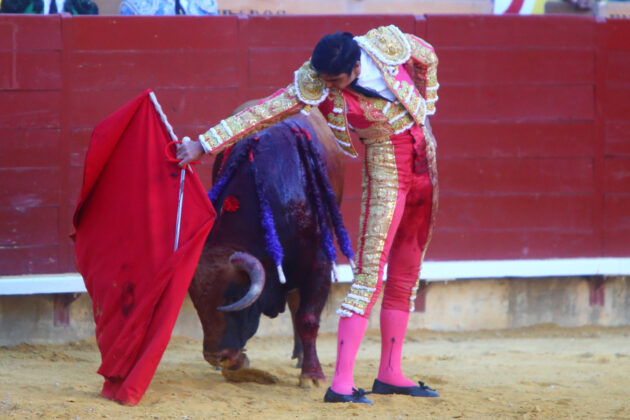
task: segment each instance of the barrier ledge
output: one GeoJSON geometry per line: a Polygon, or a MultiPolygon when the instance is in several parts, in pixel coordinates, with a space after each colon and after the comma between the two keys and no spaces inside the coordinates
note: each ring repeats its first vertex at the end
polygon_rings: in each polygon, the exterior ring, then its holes
{"type": "MultiPolygon", "coordinates": [[[[430,282],[439,281],[453,281],[462,279],[519,277],[524,278],[548,277],[630,275],[630,258],[574,258],[568,259],[485,260],[481,261],[425,261],[422,273],[422,278],[430,282]]],[[[81,275],[77,273],[66,273],[64,274],[26,275],[18,276],[0,276],[0,295],[16,295],[70,293],[78,293],[87,292],[81,275]]],[[[337,266],[338,282],[347,283],[352,280],[352,272],[350,266],[346,264],[337,266]]]]}

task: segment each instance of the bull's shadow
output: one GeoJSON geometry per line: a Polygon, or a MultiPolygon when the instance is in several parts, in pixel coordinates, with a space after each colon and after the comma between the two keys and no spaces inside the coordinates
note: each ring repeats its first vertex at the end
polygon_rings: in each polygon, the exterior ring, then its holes
{"type": "Polygon", "coordinates": [[[238,143],[230,150],[218,155],[213,167],[213,190],[209,193],[217,211],[215,224],[207,239],[189,291],[202,324],[204,333],[203,354],[208,363],[232,371],[249,365],[244,350],[247,340],[256,333],[261,314],[274,318],[283,311],[289,302],[294,328],[294,356],[301,366],[300,385],[319,384],[326,381],[315,349],[320,317],[329,293],[335,250],[332,240],[335,232],[343,252],[351,257],[352,252],[338,209],[343,189],[344,157],[324,119],[316,110],[307,117],[300,115],[290,118],[238,143]]]}

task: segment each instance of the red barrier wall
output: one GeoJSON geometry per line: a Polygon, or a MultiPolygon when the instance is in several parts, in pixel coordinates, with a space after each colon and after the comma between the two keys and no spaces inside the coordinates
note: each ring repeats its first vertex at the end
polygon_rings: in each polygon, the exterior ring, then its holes
{"type": "MultiPolygon", "coordinates": [[[[0,18],[0,275],[68,272],[74,270],[70,232],[70,218],[81,182],[83,160],[92,127],[142,90],[152,87],[179,136],[199,134],[245,100],[263,96],[291,82],[293,71],[306,59],[320,35],[340,29],[360,34],[377,25],[393,23],[430,41],[439,55],[440,101],[433,125],[438,144],[441,197],[438,224],[427,259],[436,260],[630,256],[630,80],[630,20],[599,21],[585,17],[435,16],[175,17],[119,17],[7,16],[0,18]]],[[[356,236],[360,195],[360,160],[349,161],[343,210],[350,233],[356,236]]],[[[209,162],[201,170],[209,187],[209,162]]]]}

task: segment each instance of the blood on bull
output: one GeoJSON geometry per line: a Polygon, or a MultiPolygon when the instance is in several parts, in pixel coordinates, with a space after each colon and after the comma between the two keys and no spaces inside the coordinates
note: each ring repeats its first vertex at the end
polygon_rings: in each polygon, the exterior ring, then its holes
{"type": "Polygon", "coordinates": [[[294,324],[295,340],[293,355],[301,366],[300,381],[302,385],[312,383],[318,385],[325,380],[316,351],[316,342],[321,314],[329,293],[336,251],[333,241],[335,235],[343,253],[352,261],[352,250],[338,209],[343,187],[344,157],[319,111],[307,117],[300,115],[290,118],[238,143],[217,157],[213,169],[213,188],[209,194],[218,214],[214,227],[207,239],[189,292],[201,321],[204,334],[203,355],[210,364],[234,371],[249,365],[244,349],[247,342],[256,332],[262,314],[273,318],[286,309],[288,299],[294,324]]]}

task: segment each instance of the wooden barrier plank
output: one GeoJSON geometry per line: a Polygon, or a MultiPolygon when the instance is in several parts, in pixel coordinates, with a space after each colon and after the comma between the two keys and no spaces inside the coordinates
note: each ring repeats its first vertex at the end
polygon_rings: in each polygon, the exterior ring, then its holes
{"type": "Polygon", "coordinates": [[[605,158],[605,180],[604,191],[609,192],[630,192],[630,158],[605,158]]]}
{"type": "Polygon", "coordinates": [[[240,105],[245,102],[238,97],[234,89],[229,88],[212,88],[207,90],[197,89],[187,89],[183,90],[175,89],[156,89],[156,95],[168,117],[170,123],[176,126],[180,124],[195,124],[207,127],[201,132],[204,132],[213,125],[220,123],[220,120],[228,116],[240,105]]]}
{"type": "Polygon", "coordinates": [[[61,94],[57,91],[0,91],[0,128],[60,128],[61,98],[61,94]]]}
{"type": "Polygon", "coordinates": [[[42,246],[39,247],[0,248],[0,275],[23,275],[34,274],[59,273],[59,246],[42,246]]]}
{"type": "Polygon", "coordinates": [[[458,260],[536,259],[559,258],[597,257],[601,255],[599,249],[595,245],[597,239],[593,234],[576,232],[512,232],[508,231],[498,232],[440,232],[435,234],[427,253],[427,259],[441,261],[458,260]]]}
{"type": "Polygon", "coordinates": [[[604,110],[607,121],[614,120],[630,121],[630,83],[624,86],[617,86],[606,88],[606,97],[604,106],[604,110]]]}
{"type": "Polygon", "coordinates": [[[19,85],[18,81],[17,62],[16,55],[14,51],[0,51],[0,89],[4,90],[9,89],[16,89],[19,85]]]}
{"type": "Polygon", "coordinates": [[[572,232],[591,232],[593,223],[592,215],[593,207],[591,194],[542,194],[538,195],[528,194],[483,195],[479,194],[454,195],[442,193],[440,197],[439,231],[481,231],[485,232],[518,231],[572,232]]]}
{"type": "Polygon", "coordinates": [[[530,50],[459,47],[438,47],[437,53],[439,58],[438,78],[442,84],[503,84],[510,83],[551,85],[552,84],[592,84],[594,77],[594,51],[590,49],[550,49],[530,50]]]}
{"type": "MultiPolygon", "coordinates": [[[[72,213],[76,206],[80,193],[82,185],[83,180],[84,166],[78,167],[73,166],[68,169],[68,176],[69,178],[68,182],[66,200],[65,198],[64,204],[68,205],[72,209],[72,213]]],[[[69,220],[72,220],[73,213],[69,215],[69,220]]]]}
{"type": "Polygon", "coordinates": [[[606,82],[609,84],[630,84],[628,77],[630,73],[630,49],[626,51],[609,51],[607,57],[607,63],[606,82]]]}
{"type": "MultiPolygon", "coordinates": [[[[57,219],[69,220],[80,186],[85,152],[92,127],[148,87],[153,87],[177,134],[195,136],[215,124],[246,99],[261,98],[291,82],[293,72],[309,55],[321,35],[340,29],[360,34],[377,25],[393,23],[430,41],[440,57],[440,103],[432,123],[438,142],[438,161],[442,194],[437,228],[428,258],[447,259],[490,259],[628,255],[630,169],[630,54],[628,21],[595,22],[592,18],[492,16],[380,16],[239,17],[220,18],[166,17],[67,17],[62,25],[58,16],[0,16],[0,136],[4,153],[0,161],[1,220],[8,239],[13,226],[25,226],[36,212],[58,211],[57,219]],[[69,100],[61,101],[61,88],[65,86],[69,100]],[[67,119],[63,136],[59,131],[63,115],[67,119]],[[68,167],[64,173],[54,166],[62,163],[68,167]],[[15,207],[23,207],[27,213],[15,214],[15,207]]],[[[71,246],[58,246],[0,249],[0,270],[22,270],[26,273],[72,269],[71,246]]],[[[355,244],[360,210],[362,159],[348,161],[342,210],[355,244]]],[[[48,221],[57,228],[56,242],[67,240],[64,224],[45,215],[30,225],[48,221]]],[[[24,243],[37,243],[36,231],[26,226],[18,235],[24,243]]],[[[197,169],[205,185],[209,188],[211,158],[197,169]]]]}
{"type": "Polygon", "coordinates": [[[605,195],[604,206],[604,226],[606,231],[625,230],[630,230],[630,194],[621,194],[609,193],[605,195]]]}
{"type": "Polygon", "coordinates": [[[529,120],[546,121],[560,121],[567,120],[590,121],[594,119],[594,91],[591,85],[551,85],[547,86],[531,85],[447,85],[440,87],[440,100],[438,104],[439,119],[447,121],[474,121],[478,120],[487,121],[525,121],[529,120]]]}
{"type": "Polygon", "coordinates": [[[31,167],[37,167],[55,164],[59,158],[59,148],[62,140],[58,129],[0,129],[0,136],[2,147],[2,153],[0,153],[0,168],[31,167]]]}
{"type": "MultiPolygon", "coordinates": [[[[194,124],[212,126],[227,116],[241,103],[234,93],[235,89],[211,89],[156,89],[155,93],[171,124],[175,125],[182,124],[194,124]]],[[[97,91],[78,91],[72,92],[72,107],[74,111],[71,116],[71,128],[92,128],[109,115],[141,93],[141,88],[133,90],[97,91]]]]}
{"type": "Polygon", "coordinates": [[[97,16],[82,16],[77,19],[72,19],[72,51],[119,51],[154,50],[163,51],[202,50],[218,48],[236,51],[238,34],[237,17],[222,17],[206,16],[202,17],[182,16],[161,16],[157,17],[143,16],[119,16],[115,17],[97,16]]]}
{"type": "Polygon", "coordinates": [[[630,241],[627,240],[630,235],[630,229],[621,230],[604,231],[604,257],[627,257],[630,253],[630,241]]]}
{"type": "MultiPolygon", "coordinates": [[[[75,207],[69,203],[68,197],[70,189],[69,185],[70,180],[70,144],[69,140],[71,136],[70,116],[68,112],[61,113],[61,125],[60,130],[61,136],[64,140],[60,149],[60,157],[59,161],[60,173],[59,175],[60,183],[58,187],[59,195],[59,217],[57,223],[57,233],[59,248],[59,257],[58,269],[64,271],[70,271],[74,269],[74,265],[70,266],[66,265],[69,255],[73,254],[74,247],[68,236],[72,229],[72,211],[75,207]]],[[[64,47],[62,54],[62,63],[61,70],[63,74],[62,95],[62,108],[65,110],[71,110],[71,102],[70,98],[72,78],[71,57],[73,52],[72,45],[72,17],[68,14],[63,14],[61,28],[64,47]]]]}
{"type": "Polygon", "coordinates": [[[399,27],[403,32],[414,33],[416,25],[415,17],[410,15],[354,15],[350,16],[338,15],[321,16],[311,15],[297,18],[293,16],[250,16],[248,20],[250,35],[249,44],[251,48],[262,47],[292,47],[312,49],[323,35],[337,31],[350,32],[356,35],[361,35],[373,28],[383,25],[393,24],[399,27]]]}
{"type": "Polygon", "coordinates": [[[294,73],[304,62],[308,60],[312,52],[312,48],[250,48],[248,55],[248,85],[250,88],[259,87],[268,87],[277,89],[288,85],[293,82],[294,73]]]}
{"type": "Polygon", "coordinates": [[[612,156],[623,156],[630,157],[630,120],[626,122],[606,122],[605,145],[605,153],[607,157],[612,156]]]}
{"type": "Polygon", "coordinates": [[[590,193],[594,192],[592,159],[588,158],[565,159],[559,158],[532,159],[514,158],[478,158],[476,159],[457,159],[441,160],[439,164],[440,174],[440,191],[444,193],[461,194],[475,194],[501,192],[510,193],[590,193]]]}
{"type": "MultiPolygon", "coordinates": [[[[593,156],[593,145],[594,131],[592,122],[499,122],[485,121],[463,122],[450,122],[437,120],[431,124],[438,143],[438,159],[483,158],[521,157],[519,158],[544,157],[555,158],[562,157],[578,157],[593,156]]],[[[439,101],[437,119],[441,114],[441,109],[439,101]]]]}
{"type": "Polygon", "coordinates": [[[57,228],[55,224],[50,221],[59,219],[58,207],[35,207],[18,210],[14,209],[0,208],[0,220],[6,220],[7,223],[0,223],[0,247],[4,248],[17,247],[34,246],[53,245],[57,244],[57,228]]]}
{"type": "MultiPolygon", "coordinates": [[[[274,93],[279,88],[287,86],[290,82],[277,86],[273,86],[263,87],[253,86],[243,91],[244,96],[239,103],[239,105],[247,101],[255,99],[260,99],[265,98],[274,93]]],[[[229,109],[225,109],[226,114],[224,115],[229,115],[233,110],[235,108],[229,109]]]]}
{"type": "Polygon", "coordinates": [[[201,51],[168,51],[154,50],[111,52],[107,51],[87,52],[77,52],[72,55],[72,90],[80,90],[139,89],[137,90],[167,88],[234,88],[238,87],[237,68],[237,57],[233,51],[224,49],[201,51]]]}
{"type": "Polygon", "coordinates": [[[432,40],[429,40],[427,36],[427,20],[425,15],[416,15],[415,18],[415,35],[425,40],[430,43],[432,43],[432,40]]]}
{"type": "Polygon", "coordinates": [[[615,51],[621,50],[622,51],[630,51],[630,44],[628,41],[630,38],[630,21],[626,19],[611,19],[606,21],[606,46],[608,50],[615,51]]]}
{"type": "Polygon", "coordinates": [[[37,168],[0,168],[0,207],[16,209],[24,209],[33,207],[52,206],[57,206],[59,199],[59,187],[60,183],[59,174],[60,169],[57,167],[41,167],[37,168]]]}
{"type": "Polygon", "coordinates": [[[61,89],[60,69],[61,59],[60,53],[56,51],[41,51],[36,52],[26,51],[0,51],[0,89],[5,90],[13,89],[28,90],[46,90],[61,89]]]}
{"type": "Polygon", "coordinates": [[[434,46],[439,47],[452,46],[478,48],[482,47],[523,48],[529,49],[555,47],[578,48],[594,48],[595,20],[591,17],[559,16],[521,16],[515,15],[493,16],[429,15],[427,19],[427,37],[434,46]]]}
{"type": "Polygon", "coordinates": [[[69,141],[70,145],[69,147],[70,151],[70,167],[83,167],[84,165],[88,147],[93,129],[91,128],[79,128],[77,129],[72,129],[69,141]]]}
{"type": "Polygon", "coordinates": [[[36,15],[2,14],[0,17],[0,50],[36,50],[40,51],[51,50],[60,50],[63,46],[60,29],[60,15],[36,15]]]}

